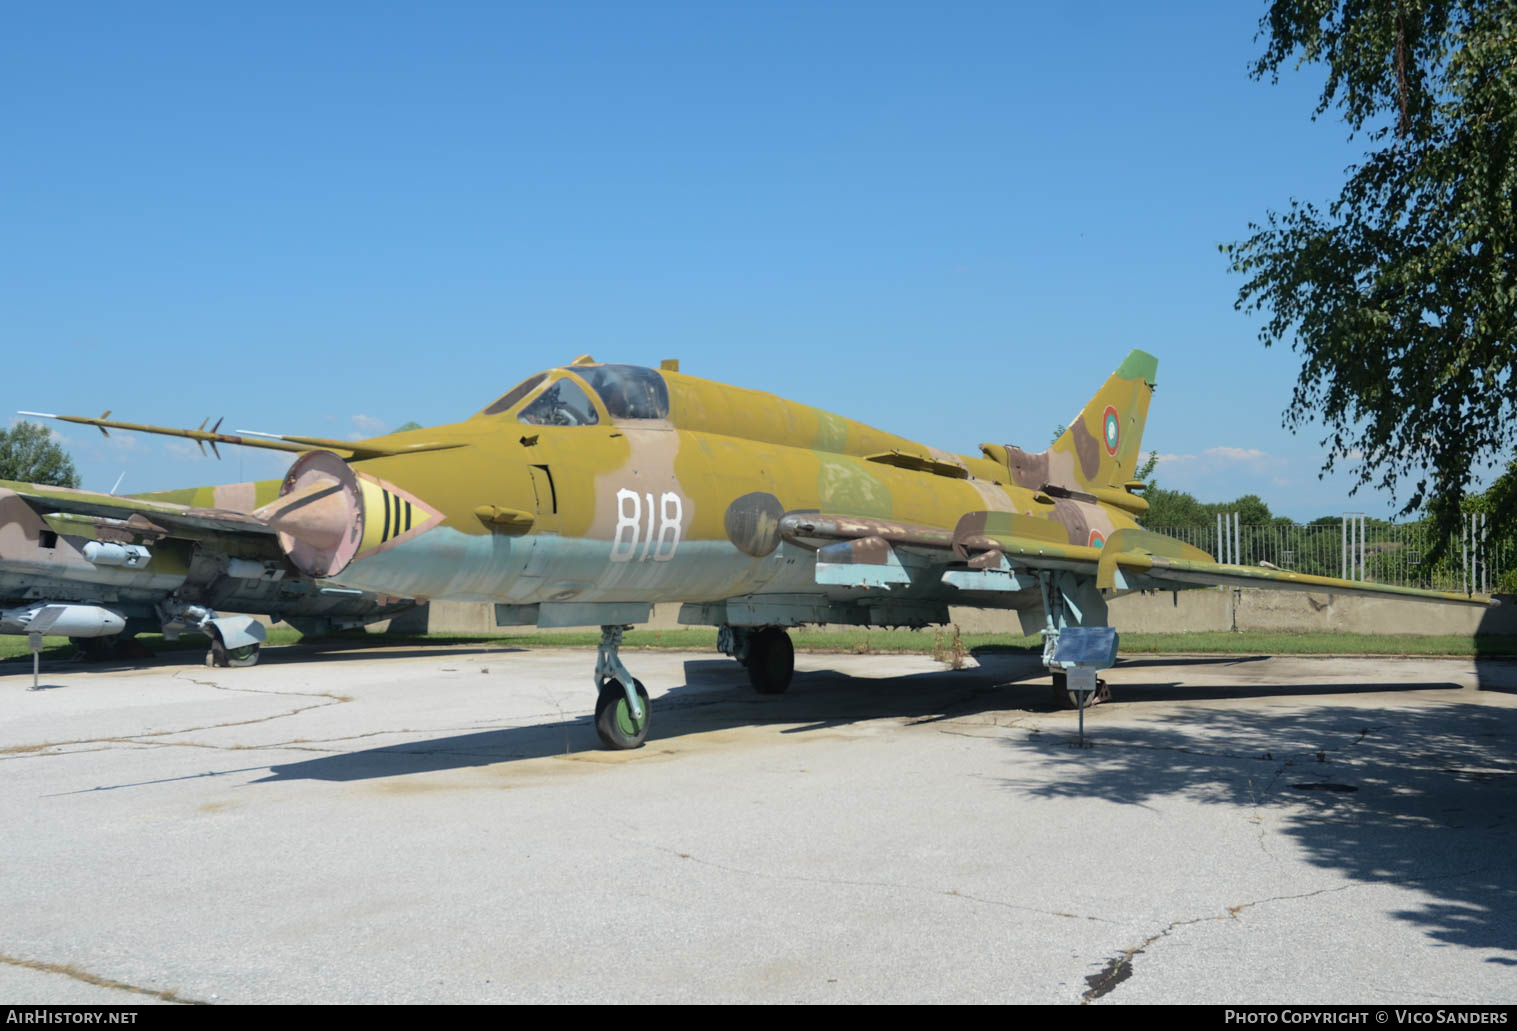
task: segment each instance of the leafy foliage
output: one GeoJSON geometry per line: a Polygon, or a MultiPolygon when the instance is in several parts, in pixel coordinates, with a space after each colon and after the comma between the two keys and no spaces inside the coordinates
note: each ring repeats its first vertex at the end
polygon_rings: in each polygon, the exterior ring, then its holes
{"type": "Polygon", "coordinates": [[[1150,506],[1140,521],[1145,525],[1156,528],[1167,527],[1211,527],[1216,525],[1216,518],[1219,513],[1238,513],[1240,524],[1254,526],[1272,523],[1274,519],[1267,504],[1258,495],[1248,494],[1229,502],[1205,503],[1186,492],[1151,486],[1144,495],[1150,506]]]}
{"type": "MultiPolygon", "coordinates": [[[[1236,271],[1248,277],[1235,306],[1266,317],[1258,335],[1266,347],[1289,337],[1304,362],[1284,421],[1293,430],[1315,419],[1327,429],[1325,473],[1342,459],[1357,463],[1357,487],[1372,483],[1406,500],[1401,515],[1425,509],[1446,539],[1457,527],[1468,484],[1477,467],[1497,465],[1517,440],[1517,39],[1517,0],[1274,0],[1260,26],[1267,45],[1251,74],[1277,78],[1280,67],[1297,56],[1327,73],[1315,116],[1337,107],[1354,135],[1362,135],[1371,147],[1327,210],[1293,199],[1285,212],[1271,211],[1247,241],[1222,247],[1236,271]],[[1412,490],[1399,496],[1397,488],[1414,479],[1412,490]]],[[[1511,521],[1515,509],[1507,507],[1492,518],[1511,521]]]]}
{"type": "MultiPolygon", "coordinates": [[[[1469,511],[1484,513],[1489,520],[1492,532],[1486,545],[1492,550],[1499,549],[1502,555],[1517,556],[1517,522],[1512,521],[1511,514],[1517,510],[1517,460],[1512,460],[1500,477],[1482,494],[1473,498],[1467,507],[1469,511]]],[[[1517,593],[1517,564],[1509,564],[1501,573],[1493,591],[1509,594],[1517,593]]]]}
{"type": "Polygon", "coordinates": [[[1258,525],[1271,522],[1272,516],[1267,504],[1256,494],[1247,494],[1231,502],[1203,503],[1190,493],[1161,488],[1153,475],[1158,465],[1158,452],[1153,450],[1136,473],[1136,478],[1148,484],[1142,495],[1149,503],[1149,508],[1139,521],[1148,527],[1202,528],[1215,526],[1218,513],[1239,513],[1240,522],[1246,525],[1258,525]]]}
{"type": "Polygon", "coordinates": [[[79,477],[71,458],[63,448],[53,440],[51,432],[41,425],[22,420],[8,429],[0,430],[0,479],[68,487],[79,487],[79,477]]]}

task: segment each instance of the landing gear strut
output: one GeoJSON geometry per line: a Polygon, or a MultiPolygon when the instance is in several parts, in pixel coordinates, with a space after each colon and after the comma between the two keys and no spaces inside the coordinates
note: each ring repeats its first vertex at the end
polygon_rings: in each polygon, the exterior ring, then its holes
{"type": "Polygon", "coordinates": [[[1098,635],[1099,641],[1108,643],[1111,651],[1098,665],[1105,669],[1115,662],[1116,635],[1105,628],[1107,612],[1105,599],[1091,581],[1063,573],[1040,570],[1038,576],[1045,614],[1042,661],[1052,676],[1051,699],[1052,707],[1081,709],[1111,699],[1111,692],[1104,680],[1096,679],[1096,690],[1081,702],[1080,693],[1069,689],[1065,665],[1085,665],[1084,656],[1061,658],[1060,638],[1075,639],[1099,629],[1111,634],[1109,643],[1105,634],[1098,635]]]}
{"type": "Polygon", "coordinates": [[[723,653],[732,656],[747,668],[751,685],[761,694],[780,694],[785,692],[792,680],[794,669],[794,648],[787,632],[777,626],[754,629],[744,627],[722,626],[718,634],[718,649],[723,653]]]}
{"type": "Polygon", "coordinates": [[[648,694],[642,683],[634,679],[619,658],[619,649],[626,626],[603,624],[601,641],[598,647],[595,675],[598,691],[595,720],[597,733],[607,749],[620,750],[640,747],[645,741],[651,720],[651,707],[648,694]]]}

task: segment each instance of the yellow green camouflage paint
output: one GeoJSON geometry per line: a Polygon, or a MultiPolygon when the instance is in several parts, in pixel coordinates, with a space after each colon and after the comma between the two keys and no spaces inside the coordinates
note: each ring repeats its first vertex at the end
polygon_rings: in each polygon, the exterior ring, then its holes
{"type": "MultiPolygon", "coordinates": [[[[307,571],[359,589],[409,597],[552,605],[677,601],[714,604],[741,597],[789,598],[795,610],[843,620],[851,604],[888,618],[893,606],[919,620],[953,603],[1021,608],[1042,606],[1033,572],[1074,573],[1107,591],[1238,582],[1291,588],[1306,581],[1280,571],[1219,567],[1205,552],[1141,529],[1134,518],[1147,509],[1134,478],[1158,367],[1154,356],[1134,349],[1044,452],[987,442],[976,456],[944,451],[811,406],[674,371],[602,364],[586,358],[539,375],[466,420],[352,443],[287,437],[266,446],[305,446],[301,478],[145,495],[142,504],[171,503],[246,514],[279,530],[284,541],[323,538],[301,554],[325,556],[307,571]],[[345,463],[324,480],[309,463],[320,453],[345,463]],[[328,505],[332,515],[314,519],[312,505],[328,505]]],[[[1316,589],[1394,593],[1440,600],[1474,600],[1315,577],[1316,589]]],[[[224,438],[201,431],[173,431],[210,444],[224,438]]],[[[265,447],[247,437],[223,440],[265,447]]],[[[77,422],[140,427],[72,417],[77,422]]]]}

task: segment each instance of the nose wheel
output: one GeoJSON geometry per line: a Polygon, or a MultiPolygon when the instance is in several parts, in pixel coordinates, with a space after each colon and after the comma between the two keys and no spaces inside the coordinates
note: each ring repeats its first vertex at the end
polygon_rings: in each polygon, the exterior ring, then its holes
{"type": "Polygon", "coordinates": [[[635,717],[628,699],[628,692],[618,680],[608,678],[602,681],[595,712],[596,729],[601,741],[608,749],[619,750],[638,748],[644,743],[651,720],[649,697],[642,683],[636,680],[632,681],[634,692],[639,701],[642,712],[641,718],[635,717]]]}
{"type": "Polygon", "coordinates": [[[626,626],[604,625],[598,650],[595,674],[598,690],[595,718],[597,733],[606,748],[614,750],[639,748],[645,741],[651,720],[651,706],[648,694],[642,683],[633,678],[619,658],[619,649],[626,626]]]}

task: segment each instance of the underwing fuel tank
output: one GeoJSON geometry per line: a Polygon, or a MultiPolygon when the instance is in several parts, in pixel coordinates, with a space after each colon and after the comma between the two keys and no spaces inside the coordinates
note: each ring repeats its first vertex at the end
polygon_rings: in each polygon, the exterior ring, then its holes
{"type": "Polygon", "coordinates": [[[23,606],[0,612],[0,634],[42,634],[80,638],[112,636],[121,632],[125,626],[125,618],[119,613],[99,606],[61,603],[43,603],[23,606]]]}

